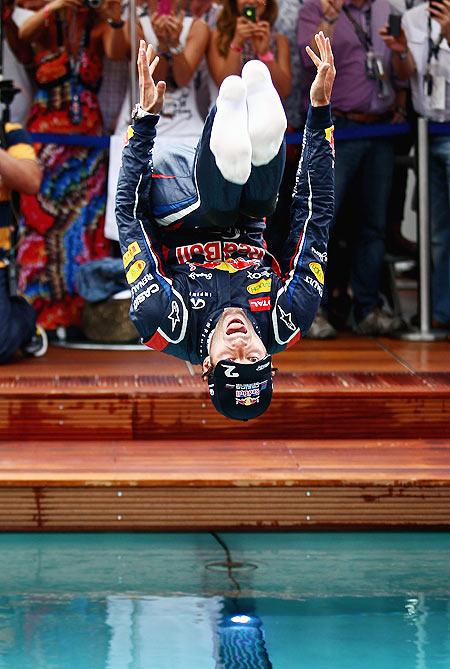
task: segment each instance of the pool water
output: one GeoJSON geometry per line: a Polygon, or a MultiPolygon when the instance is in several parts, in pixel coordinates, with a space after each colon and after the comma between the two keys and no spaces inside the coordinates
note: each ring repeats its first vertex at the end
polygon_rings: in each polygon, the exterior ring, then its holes
{"type": "Polygon", "coordinates": [[[450,668],[450,535],[446,533],[338,533],[253,534],[224,533],[216,537],[209,534],[118,534],[0,535],[0,669],[270,669],[425,669],[450,668]]]}

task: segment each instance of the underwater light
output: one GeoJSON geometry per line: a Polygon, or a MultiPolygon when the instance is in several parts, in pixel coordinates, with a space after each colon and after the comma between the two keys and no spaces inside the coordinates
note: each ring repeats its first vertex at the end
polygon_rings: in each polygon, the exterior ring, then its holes
{"type": "Polygon", "coordinates": [[[246,624],[250,623],[252,620],[252,618],[246,615],[235,615],[231,617],[231,622],[235,623],[246,624]]]}

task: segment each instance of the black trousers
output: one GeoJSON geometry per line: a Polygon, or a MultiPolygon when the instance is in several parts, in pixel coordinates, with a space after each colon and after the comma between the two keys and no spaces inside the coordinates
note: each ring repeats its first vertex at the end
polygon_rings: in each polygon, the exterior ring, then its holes
{"type": "Polygon", "coordinates": [[[11,297],[9,293],[8,271],[5,267],[0,270],[0,363],[5,363],[9,361],[13,354],[30,340],[34,333],[36,325],[36,314],[33,308],[24,298],[18,297],[11,297]]]}

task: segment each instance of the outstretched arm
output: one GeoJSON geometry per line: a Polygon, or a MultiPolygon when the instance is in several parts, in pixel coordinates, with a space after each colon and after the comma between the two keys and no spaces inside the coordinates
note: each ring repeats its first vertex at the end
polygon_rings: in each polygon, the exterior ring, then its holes
{"type": "Polygon", "coordinates": [[[185,335],[187,322],[187,310],[181,297],[173,287],[171,278],[165,275],[156,247],[144,222],[148,212],[152,173],[152,150],[156,132],[156,126],[164,100],[165,82],[159,82],[155,85],[152,75],[159,60],[150,44],[146,49],[145,42],[141,40],[138,57],[140,96],[140,116],[129,130],[129,140],[123,151],[116,198],[116,214],[119,231],[119,238],[127,280],[130,285],[132,294],[130,316],[146,345],[159,350],[163,350],[182,341],[185,335]]]}
{"type": "MultiPolygon", "coordinates": [[[[318,308],[322,294],[327,256],[326,252],[329,228],[334,216],[334,164],[333,131],[330,109],[330,101],[335,75],[334,61],[329,39],[321,31],[315,37],[320,57],[315,54],[310,47],[306,47],[307,52],[318,70],[310,91],[311,104],[304,133],[302,153],[299,165],[291,210],[290,234],[281,259],[281,264],[285,279],[284,287],[279,293],[278,297],[291,312],[301,334],[307,332],[318,308]]],[[[299,338],[297,329],[290,339],[299,338]]]]}

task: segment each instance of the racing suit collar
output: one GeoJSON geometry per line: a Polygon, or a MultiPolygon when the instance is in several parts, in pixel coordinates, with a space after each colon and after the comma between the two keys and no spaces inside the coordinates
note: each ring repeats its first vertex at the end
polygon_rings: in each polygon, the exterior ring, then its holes
{"type": "MultiPolygon", "coordinates": [[[[209,354],[209,344],[216,325],[223,312],[224,308],[215,311],[213,314],[209,314],[205,322],[200,329],[198,339],[198,351],[200,360],[204,360],[209,354]]],[[[263,342],[263,343],[267,350],[268,347],[261,334],[261,330],[253,314],[246,309],[243,309],[244,313],[251,323],[254,328],[257,335],[263,342]]]]}

